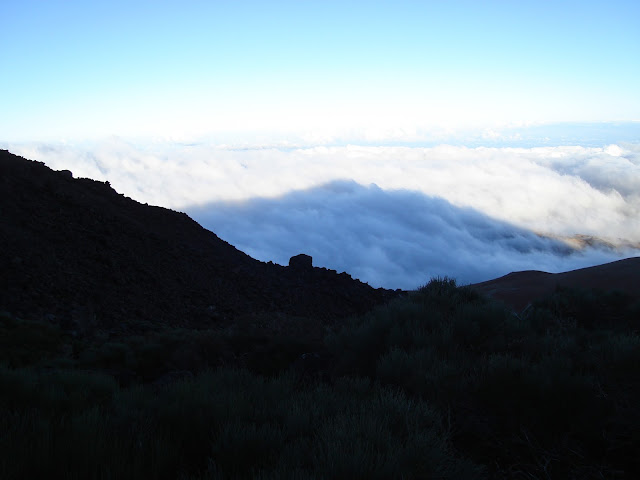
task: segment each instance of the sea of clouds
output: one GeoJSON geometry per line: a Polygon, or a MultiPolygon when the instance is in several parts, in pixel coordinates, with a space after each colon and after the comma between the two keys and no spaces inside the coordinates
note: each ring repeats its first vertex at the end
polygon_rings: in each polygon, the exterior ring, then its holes
{"type": "Polygon", "coordinates": [[[226,241],[258,259],[287,265],[288,257],[302,252],[314,256],[314,265],[345,271],[375,286],[410,289],[425,283],[433,276],[453,276],[461,283],[475,283],[515,271],[531,269],[558,272],[640,255],[640,144],[620,142],[602,146],[469,147],[458,145],[439,145],[424,147],[342,145],[332,146],[232,146],[206,142],[191,144],[167,143],[131,143],[116,137],[92,144],[32,143],[4,144],[12,153],[43,162],[54,169],[70,169],[75,176],[108,181],[119,192],[141,202],[182,210],[226,241]],[[577,234],[601,240],[586,246],[572,238],[577,234]]]}

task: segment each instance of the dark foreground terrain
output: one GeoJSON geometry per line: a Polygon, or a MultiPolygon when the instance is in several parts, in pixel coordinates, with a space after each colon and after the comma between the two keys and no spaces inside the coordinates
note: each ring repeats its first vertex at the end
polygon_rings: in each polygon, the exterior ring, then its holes
{"type": "Polygon", "coordinates": [[[525,272],[477,286],[460,288],[450,279],[434,279],[414,293],[376,290],[343,274],[301,264],[285,267],[257,262],[205,230],[183,214],[139,204],[116,193],[108,185],[50,169],[0,151],[0,268],[0,478],[314,479],[486,479],[640,479],[640,300],[629,283],[638,279],[637,259],[553,277],[553,283],[536,280],[550,275],[525,272]]]}

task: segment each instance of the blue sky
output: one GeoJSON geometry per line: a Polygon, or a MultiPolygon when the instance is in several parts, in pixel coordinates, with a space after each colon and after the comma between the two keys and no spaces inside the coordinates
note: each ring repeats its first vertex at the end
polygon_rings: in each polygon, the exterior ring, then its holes
{"type": "Polygon", "coordinates": [[[0,141],[78,140],[116,135],[184,139],[234,132],[241,135],[284,138],[293,133],[320,140],[337,136],[370,139],[409,136],[415,129],[480,127],[538,122],[592,122],[640,120],[640,1],[433,2],[371,1],[364,2],[130,1],[92,2],[26,1],[1,3],[3,26],[0,32],[0,141]]]}

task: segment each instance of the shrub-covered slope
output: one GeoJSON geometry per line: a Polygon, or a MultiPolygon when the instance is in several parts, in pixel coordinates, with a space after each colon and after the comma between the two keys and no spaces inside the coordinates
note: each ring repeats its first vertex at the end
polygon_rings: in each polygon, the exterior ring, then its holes
{"type": "Polygon", "coordinates": [[[640,416],[637,409],[640,399],[640,339],[637,335],[640,303],[624,294],[560,289],[519,315],[450,280],[435,280],[413,294],[331,328],[311,365],[273,361],[277,352],[300,351],[300,337],[275,335],[253,342],[263,325],[243,325],[236,329],[199,331],[168,329],[119,339],[121,343],[85,339],[72,342],[73,355],[55,346],[69,341],[64,333],[37,331],[35,323],[2,316],[2,335],[12,338],[13,358],[0,358],[0,476],[4,479],[46,476],[74,478],[297,478],[600,479],[632,479],[640,477],[640,416]],[[601,304],[603,315],[595,320],[586,308],[566,309],[567,305],[601,304]],[[109,371],[126,368],[134,373],[128,383],[116,381],[109,371]],[[207,356],[226,355],[226,364],[213,369],[207,356]],[[157,378],[157,373],[181,366],[187,369],[157,378]],[[273,355],[260,357],[266,349],[273,355]]]}

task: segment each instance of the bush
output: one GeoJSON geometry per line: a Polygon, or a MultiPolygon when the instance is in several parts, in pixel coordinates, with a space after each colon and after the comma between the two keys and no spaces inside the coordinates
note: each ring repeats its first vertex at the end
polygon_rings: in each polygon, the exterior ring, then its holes
{"type": "Polygon", "coordinates": [[[41,322],[27,321],[17,318],[5,312],[0,312],[0,364],[6,364],[14,368],[32,365],[41,364],[63,352],[64,339],[58,327],[41,322]]]}
{"type": "Polygon", "coordinates": [[[220,330],[165,329],[131,337],[82,339],[73,345],[80,357],[75,361],[60,349],[66,340],[53,330],[52,342],[40,333],[46,328],[6,316],[0,318],[3,332],[21,331],[45,352],[19,361],[32,366],[25,368],[0,367],[0,478],[40,478],[45,475],[72,478],[194,478],[485,478],[483,463],[494,478],[638,478],[637,446],[640,442],[640,374],[640,342],[637,331],[636,305],[623,295],[560,289],[518,316],[447,278],[432,280],[421,289],[365,315],[345,320],[320,342],[321,327],[306,320],[280,316],[253,316],[220,330]],[[327,359],[328,376],[301,379],[291,364],[302,352],[322,352],[318,358],[327,359]],[[128,369],[145,385],[120,386],[111,376],[87,372],[79,368],[109,371],[128,369]],[[150,382],[174,370],[196,372],[196,376],[169,377],[162,387],[150,382]],[[43,367],[63,364],[61,357],[79,370],[60,370],[43,367]]]}
{"type": "Polygon", "coordinates": [[[607,476],[617,470],[640,472],[629,460],[634,457],[630,445],[637,436],[629,425],[640,428],[640,417],[627,407],[640,401],[640,375],[636,374],[640,351],[637,337],[617,325],[583,316],[587,305],[607,314],[623,315],[618,309],[631,305],[620,295],[583,294],[561,290],[519,316],[458,286],[451,279],[435,279],[415,293],[351,322],[326,339],[333,354],[339,356],[340,372],[363,375],[426,401],[445,415],[450,423],[454,445],[478,462],[492,457],[494,470],[502,475],[543,475],[542,464],[548,473],[564,478],[579,478],[595,474],[607,476]]]}
{"type": "MultiPolygon", "coordinates": [[[[82,401],[61,403],[51,397],[22,405],[15,401],[5,402],[0,417],[1,438],[0,475],[4,478],[41,478],[47,476],[73,478],[135,478],[151,476],[157,478],[272,478],[293,476],[331,478],[422,478],[445,475],[454,478],[481,478],[481,471],[470,462],[457,458],[450,448],[447,432],[443,427],[438,413],[423,402],[410,399],[405,395],[356,379],[338,379],[334,388],[319,383],[300,390],[291,374],[268,379],[237,370],[219,370],[178,382],[158,392],[138,387],[120,391],[113,383],[106,391],[94,377],[81,377],[94,386],[82,390],[82,401]],[[41,405],[52,400],[56,405],[41,405]]],[[[44,384],[50,380],[32,372],[12,372],[26,383],[44,384]]],[[[78,391],[76,383],[67,381],[68,392],[78,391]]],[[[26,396],[13,394],[15,400],[26,396]]]]}

